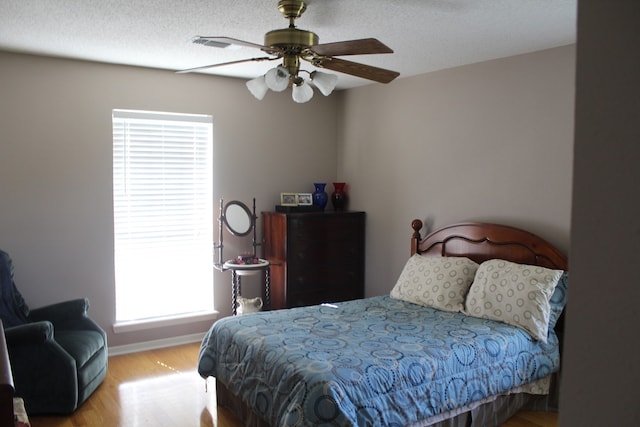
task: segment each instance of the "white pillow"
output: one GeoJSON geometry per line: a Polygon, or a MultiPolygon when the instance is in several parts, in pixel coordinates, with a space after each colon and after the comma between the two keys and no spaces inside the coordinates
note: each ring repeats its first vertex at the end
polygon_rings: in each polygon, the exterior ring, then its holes
{"type": "Polygon", "coordinates": [[[549,323],[550,299],[563,271],[536,266],[515,263],[498,259],[484,261],[479,267],[466,299],[464,312],[470,316],[501,321],[521,328],[528,332],[533,338],[546,343],[549,323]]]}
{"type": "Polygon", "coordinates": [[[465,298],[479,265],[466,257],[445,257],[423,256],[415,254],[407,262],[390,294],[391,297],[413,303],[453,312],[463,311],[465,298]]]}

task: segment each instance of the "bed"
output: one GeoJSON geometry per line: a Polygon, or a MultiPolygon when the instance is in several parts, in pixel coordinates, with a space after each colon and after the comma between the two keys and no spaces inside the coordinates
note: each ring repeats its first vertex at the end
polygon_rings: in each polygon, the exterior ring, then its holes
{"type": "Polygon", "coordinates": [[[218,319],[203,338],[197,370],[203,378],[215,377],[217,404],[228,408],[248,426],[334,425],[339,426],[439,426],[498,425],[521,409],[555,410],[557,402],[563,308],[567,300],[567,257],[551,244],[530,232],[504,225],[473,222],[448,226],[421,237],[422,221],[413,220],[410,257],[389,295],[218,319]]]}

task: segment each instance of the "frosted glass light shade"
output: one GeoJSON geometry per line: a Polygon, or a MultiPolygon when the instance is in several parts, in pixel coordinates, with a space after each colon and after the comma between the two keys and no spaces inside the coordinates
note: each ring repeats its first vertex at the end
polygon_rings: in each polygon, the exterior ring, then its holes
{"type": "Polygon", "coordinates": [[[338,79],[337,75],[333,74],[315,71],[311,73],[311,78],[314,84],[320,91],[324,96],[329,96],[335,88],[338,79]]]}
{"type": "Polygon", "coordinates": [[[310,85],[303,81],[300,85],[293,85],[292,92],[292,97],[295,102],[300,103],[304,103],[309,101],[313,96],[313,90],[310,85]]]}
{"type": "Polygon", "coordinates": [[[288,87],[290,74],[288,70],[285,67],[279,66],[268,71],[265,75],[265,82],[268,88],[274,91],[279,92],[284,91],[288,87]]]}
{"type": "Polygon", "coordinates": [[[268,86],[266,84],[265,80],[265,76],[260,76],[260,77],[250,80],[246,82],[246,86],[253,96],[259,100],[262,100],[268,90],[268,86]]]}

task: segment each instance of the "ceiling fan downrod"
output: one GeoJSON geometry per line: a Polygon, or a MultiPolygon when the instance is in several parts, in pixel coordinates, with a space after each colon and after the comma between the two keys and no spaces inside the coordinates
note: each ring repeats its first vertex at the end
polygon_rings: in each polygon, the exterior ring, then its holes
{"type": "Polygon", "coordinates": [[[278,8],[285,18],[290,19],[290,24],[288,28],[269,31],[265,34],[264,43],[265,46],[274,47],[282,49],[286,54],[297,55],[304,49],[319,44],[319,37],[313,32],[295,28],[294,21],[301,16],[306,9],[306,4],[298,0],[281,0],[278,4],[278,8]]]}

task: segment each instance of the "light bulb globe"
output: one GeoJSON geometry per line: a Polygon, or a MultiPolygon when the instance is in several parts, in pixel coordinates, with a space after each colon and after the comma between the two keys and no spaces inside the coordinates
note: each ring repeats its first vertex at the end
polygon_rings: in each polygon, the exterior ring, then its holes
{"type": "Polygon", "coordinates": [[[284,66],[279,66],[268,71],[265,75],[265,82],[268,88],[274,91],[279,92],[284,91],[289,85],[289,81],[290,73],[284,66]]]}
{"type": "Polygon", "coordinates": [[[327,96],[332,93],[335,88],[338,79],[337,75],[333,74],[316,71],[311,73],[311,79],[314,84],[323,95],[327,96]]]}
{"type": "Polygon", "coordinates": [[[253,96],[259,100],[262,100],[268,90],[268,86],[266,84],[265,80],[265,76],[261,76],[254,79],[250,80],[246,82],[246,86],[253,96]]]}
{"type": "Polygon", "coordinates": [[[292,90],[292,97],[295,102],[300,103],[304,103],[309,101],[313,96],[313,90],[309,84],[308,85],[304,80],[299,84],[294,84],[292,90]]]}

